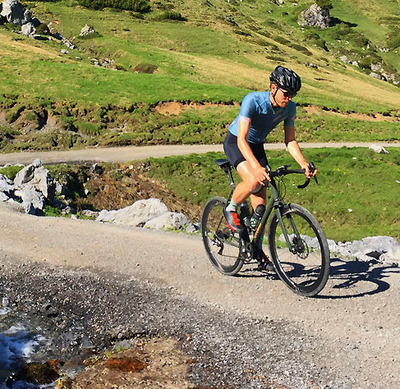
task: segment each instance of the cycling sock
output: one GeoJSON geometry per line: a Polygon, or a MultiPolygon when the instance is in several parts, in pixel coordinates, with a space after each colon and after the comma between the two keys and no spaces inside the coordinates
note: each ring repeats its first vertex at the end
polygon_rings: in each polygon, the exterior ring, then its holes
{"type": "Polygon", "coordinates": [[[237,210],[237,206],[238,206],[231,198],[230,202],[226,208],[227,211],[230,212],[235,212],[237,210]]]}

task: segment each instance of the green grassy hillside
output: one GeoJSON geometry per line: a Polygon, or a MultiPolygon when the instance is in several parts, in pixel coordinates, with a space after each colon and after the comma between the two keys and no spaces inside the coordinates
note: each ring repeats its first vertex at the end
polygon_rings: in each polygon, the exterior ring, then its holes
{"type": "MultiPolygon", "coordinates": [[[[0,27],[0,146],[2,150],[67,148],[89,145],[123,145],[127,144],[221,142],[228,124],[235,116],[238,108],[231,103],[240,101],[248,91],[268,89],[268,74],[278,63],[291,67],[302,76],[303,87],[296,100],[299,106],[298,137],[301,141],[333,141],[348,140],[384,141],[399,140],[399,122],[400,88],[392,83],[370,77],[370,63],[379,63],[386,73],[391,74],[395,83],[400,80],[400,52],[395,40],[400,8],[391,0],[375,0],[365,4],[361,1],[333,0],[332,27],[325,30],[300,27],[297,22],[301,12],[313,3],[308,1],[286,1],[282,3],[257,0],[232,1],[220,0],[151,1],[151,12],[141,14],[110,9],[92,10],[83,7],[73,0],[55,2],[25,2],[25,6],[33,11],[33,15],[76,45],[76,49],[68,49],[56,40],[34,40],[13,32],[14,27],[5,22],[0,27]],[[221,104],[183,110],[167,116],[156,109],[157,104],[166,101],[216,103],[221,104]],[[86,37],[78,36],[85,23],[93,26],[97,33],[86,37]],[[346,64],[339,58],[343,55],[360,65],[346,64]]],[[[278,130],[268,141],[281,141],[282,134],[278,130]]]]}

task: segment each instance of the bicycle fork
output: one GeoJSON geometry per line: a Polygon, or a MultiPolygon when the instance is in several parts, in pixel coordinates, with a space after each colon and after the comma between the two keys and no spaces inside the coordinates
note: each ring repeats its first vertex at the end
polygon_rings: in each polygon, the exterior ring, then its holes
{"type": "Polygon", "coordinates": [[[307,250],[303,240],[290,213],[283,216],[282,210],[285,208],[283,206],[279,207],[279,206],[275,208],[275,215],[277,218],[283,234],[285,240],[288,248],[291,253],[301,256],[305,254],[307,250]],[[285,224],[284,218],[290,225],[292,233],[290,237],[285,224]]]}

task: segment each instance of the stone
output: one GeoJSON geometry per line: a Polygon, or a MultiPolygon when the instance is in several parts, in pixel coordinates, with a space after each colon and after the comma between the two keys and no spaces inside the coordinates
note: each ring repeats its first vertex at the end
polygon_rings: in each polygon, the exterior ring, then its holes
{"type": "Polygon", "coordinates": [[[87,24],[81,29],[80,36],[85,36],[96,33],[96,32],[93,26],[90,26],[87,24]]]}
{"type": "Polygon", "coordinates": [[[167,230],[171,229],[180,230],[185,230],[187,226],[191,224],[190,220],[182,213],[171,212],[167,212],[162,215],[158,217],[151,219],[144,224],[144,228],[157,229],[167,230]]]}
{"type": "Polygon", "coordinates": [[[32,17],[31,11],[27,11],[23,5],[17,0],[5,0],[2,4],[1,16],[5,17],[7,20],[7,22],[23,26],[22,25],[31,21],[31,15],[32,17]]]}
{"type": "Polygon", "coordinates": [[[326,29],[330,27],[330,14],[329,9],[319,7],[317,4],[313,4],[313,5],[301,13],[299,22],[297,23],[301,26],[316,27],[322,29],[326,29]]]}
{"type": "Polygon", "coordinates": [[[14,189],[14,187],[12,181],[8,179],[5,175],[1,174],[0,175],[0,193],[2,193],[10,197],[14,189]]]}
{"type": "Polygon", "coordinates": [[[43,209],[44,209],[45,201],[43,194],[39,191],[35,189],[34,185],[25,185],[23,188],[15,191],[15,195],[21,198],[23,207],[25,211],[25,213],[33,215],[41,216],[44,214],[43,209]]]}
{"type": "Polygon", "coordinates": [[[159,199],[151,198],[150,199],[137,201],[130,206],[124,208],[119,210],[106,211],[106,210],[101,211],[96,221],[106,221],[131,226],[142,227],[150,220],[160,216],[168,212],[168,208],[159,199]]]}
{"type": "Polygon", "coordinates": [[[35,35],[36,28],[35,28],[33,23],[30,22],[23,25],[22,24],[21,31],[22,35],[30,37],[33,37],[34,33],[35,35]]]}
{"type": "Polygon", "coordinates": [[[388,152],[383,146],[375,144],[371,144],[369,147],[369,149],[373,150],[374,152],[384,154],[388,154],[388,152]]]}

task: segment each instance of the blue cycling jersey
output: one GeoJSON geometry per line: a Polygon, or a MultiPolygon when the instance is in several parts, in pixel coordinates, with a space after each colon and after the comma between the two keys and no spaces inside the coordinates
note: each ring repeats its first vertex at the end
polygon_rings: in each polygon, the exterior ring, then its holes
{"type": "Polygon", "coordinates": [[[252,92],[245,96],[242,102],[239,114],[233,122],[229,126],[229,131],[236,136],[238,135],[238,126],[240,117],[249,118],[251,121],[249,135],[248,133],[247,141],[251,143],[262,143],[270,132],[281,122],[284,121],[285,126],[294,126],[294,122],[296,115],[296,105],[292,100],[285,108],[273,108],[270,99],[269,91],[265,92],[252,92]]]}

